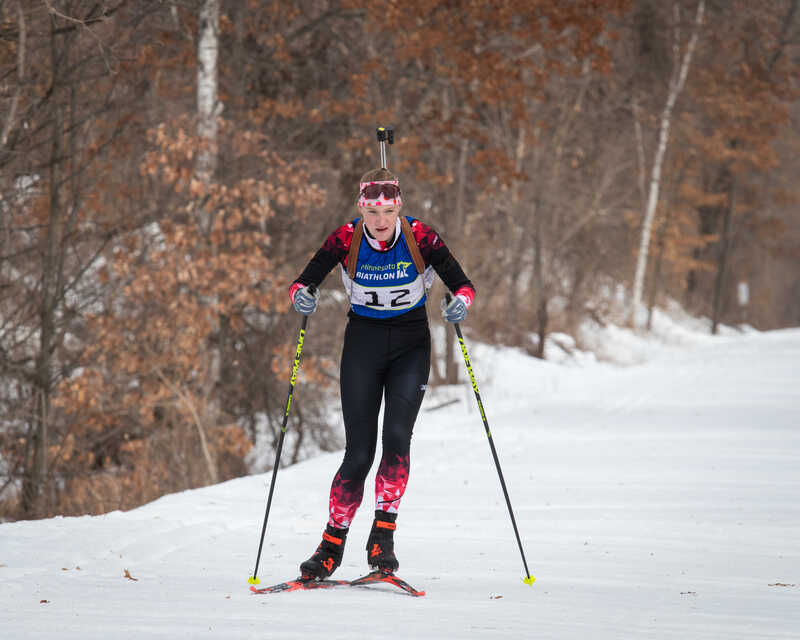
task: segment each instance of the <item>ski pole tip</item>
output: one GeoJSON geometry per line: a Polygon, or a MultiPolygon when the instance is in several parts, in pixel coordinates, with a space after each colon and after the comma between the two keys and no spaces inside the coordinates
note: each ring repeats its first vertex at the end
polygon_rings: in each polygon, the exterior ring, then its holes
{"type": "Polygon", "coordinates": [[[256,577],[251,575],[248,579],[248,583],[252,585],[256,585],[260,584],[260,580],[256,577]]]}
{"type": "Polygon", "coordinates": [[[523,579],[523,582],[528,585],[533,585],[536,579],[533,575],[529,575],[523,579]]]}

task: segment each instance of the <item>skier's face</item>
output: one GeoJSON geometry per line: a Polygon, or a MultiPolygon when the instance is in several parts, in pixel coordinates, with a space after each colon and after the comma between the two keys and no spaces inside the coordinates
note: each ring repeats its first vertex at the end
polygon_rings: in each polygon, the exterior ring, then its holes
{"type": "Polygon", "coordinates": [[[372,236],[379,241],[387,242],[392,238],[396,225],[401,206],[391,205],[383,205],[381,206],[372,206],[363,208],[364,223],[372,236]]]}

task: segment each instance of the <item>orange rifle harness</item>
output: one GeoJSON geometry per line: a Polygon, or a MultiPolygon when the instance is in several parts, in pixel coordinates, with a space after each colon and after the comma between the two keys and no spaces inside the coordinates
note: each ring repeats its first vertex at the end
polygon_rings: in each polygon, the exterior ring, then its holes
{"type": "MultiPolygon", "coordinates": [[[[425,268],[425,264],[407,217],[400,215],[402,233],[407,245],[413,261],[419,275],[424,277],[425,268]]],[[[347,258],[347,272],[351,280],[354,280],[356,272],[359,251],[363,235],[363,217],[356,223],[347,258]]]]}

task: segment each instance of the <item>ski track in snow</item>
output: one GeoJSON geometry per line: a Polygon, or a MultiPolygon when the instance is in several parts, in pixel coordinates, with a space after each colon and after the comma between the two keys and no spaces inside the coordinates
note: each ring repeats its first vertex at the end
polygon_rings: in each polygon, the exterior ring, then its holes
{"type": "MultiPolygon", "coordinates": [[[[523,585],[524,570],[483,427],[469,386],[434,392],[426,401],[415,430],[410,483],[401,508],[396,546],[401,565],[398,575],[428,594],[416,599],[391,588],[322,590],[255,596],[248,592],[271,472],[166,497],[127,513],[0,524],[0,635],[4,638],[281,638],[390,636],[405,638],[800,638],[800,463],[800,391],[796,364],[800,359],[800,329],[696,340],[681,348],[665,349],[647,364],[621,368],[599,363],[578,367],[536,361],[516,351],[477,345],[470,355],[515,512],[534,586],[523,585]],[[447,393],[461,402],[434,412],[424,411],[447,393]]],[[[341,452],[324,455],[280,471],[258,576],[264,585],[296,577],[298,564],[315,550],[326,519],[328,491],[341,452]]],[[[337,577],[352,578],[365,573],[365,541],[371,524],[373,468],[337,577]]]]}

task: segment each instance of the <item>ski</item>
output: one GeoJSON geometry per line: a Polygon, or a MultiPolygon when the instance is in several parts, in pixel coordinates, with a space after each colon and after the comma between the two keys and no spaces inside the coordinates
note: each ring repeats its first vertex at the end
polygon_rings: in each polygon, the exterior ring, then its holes
{"type": "Polygon", "coordinates": [[[390,572],[377,570],[351,581],[324,579],[326,580],[304,579],[299,578],[263,588],[250,587],[251,593],[260,594],[314,589],[331,588],[341,586],[365,587],[382,583],[397,587],[412,596],[419,597],[425,595],[425,591],[417,590],[405,581],[390,572]]]}
{"type": "Polygon", "coordinates": [[[399,578],[389,571],[381,570],[376,570],[366,575],[351,581],[349,586],[367,586],[378,583],[386,583],[397,587],[411,595],[417,597],[425,595],[425,591],[417,590],[405,581],[399,578]]]}
{"type": "Polygon", "coordinates": [[[349,585],[349,581],[343,580],[333,580],[327,579],[323,580],[305,579],[298,578],[298,579],[288,581],[267,587],[261,588],[254,586],[250,587],[251,592],[258,594],[262,594],[280,592],[302,590],[330,588],[338,586],[349,585]]]}

